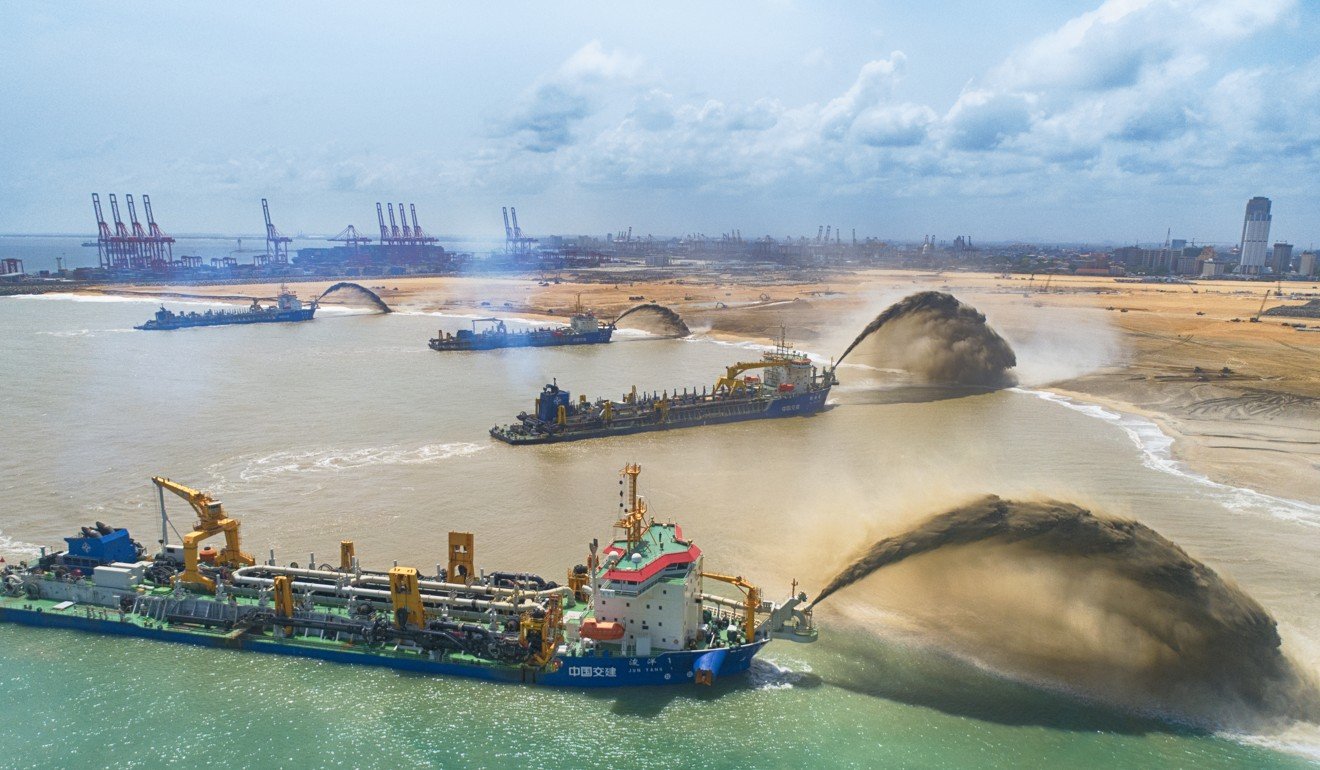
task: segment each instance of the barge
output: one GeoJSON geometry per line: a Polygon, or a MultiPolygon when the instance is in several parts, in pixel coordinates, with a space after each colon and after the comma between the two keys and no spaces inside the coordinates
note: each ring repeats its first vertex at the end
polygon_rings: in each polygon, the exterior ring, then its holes
{"type": "Polygon", "coordinates": [[[777,603],[764,600],[761,590],[741,577],[705,571],[704,553],[678,524],[654,521],[636,487],[641,467],[630,464],[621,471],[620,484],[626,485],[615,537],[602,548],[592,540],[585,562],[568,569],[563,585],[523,572],[477,570],[473,534],[449,532],[447,563],[428,576],[415,567],[398,566],[382,571],[363,568],[352,541],[341,541],[338,563],[277,564],[273,552],[262,563],[242,550],[238,522],[210,495],[161,477],[153,478],[161,498],[162,550],[151,559],[125,529],[100,524],[67,539],[67,550],[43,551],[36,563],[7,567],[1,576],[0,621],[115,636],[124,636],[499,681],[557,686],[588,687],[712,683],[718,677],[740,674],[773,638],[809,642],[818,638],[805,592],[777,603]],[[199,518],[181,544],[169,544],[164,492],[186,499],[199,518]],[[732,585],[742,593],[735,598],[706,592],[713,583],[732,585]],[[222,534],[223,549],[201,548],[200,542],[222,534]]]}

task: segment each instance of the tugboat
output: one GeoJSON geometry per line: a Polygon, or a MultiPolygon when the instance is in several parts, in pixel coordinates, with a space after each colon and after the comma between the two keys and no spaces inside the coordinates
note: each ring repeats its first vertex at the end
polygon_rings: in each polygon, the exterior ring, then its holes
{"type": "Polygon", "coordinates": [[[429,348],[438,351],[487,350],[500,348],[533,347],[609,343],[615,328],[613,324],[600,321],[590,312],[573,314],[567,327],[544,327],[520,331],[509,331],[504,321],[496,318],[473,319],[471,329],[462,329],[452,334],[441,331],[429,341],[429,348]]]}
{"type": "Polygon", "coordinates": [[[837,383],[832,366],[819,371],[806,354],[790,349],[782,337],[773,351],[765,353],[761,361],[734,363],[710,389],[638,393],[636,386],[618,402],[604,397],[590,403],[584,395],[575,404],[569,392],[552,383],[545,386],[535,402],[533,413],[521,412],[514,424],[492,427],[490,436],[513,445],[548,443],[768,418],[811,415],[823,409],[832,386],[837,383]],[[764,370],[763,377],[745,373],[753,370],[764,370]]]}
{"type": "Polygon", "coordinates": [[[449,532],[447,565],[428,576],[407,565],[376,571],[361,566],[352,541],[339,542],[339,563],[277,564],[273,553],[261,563],[242,549],[238,522],[210,495],[162,477],[152,478],[160,493],[162,550],[148,559],[126,529],[99,524],[67,539],[67,551],[42,551],[38,561],[0,569],[0,622],[166,641],[506,682],[575,687],[712,684],[717,677],[740,674],[773,638],[812,643],[818,638],[807,596],[794,585],[783,603],[766,601],[760,588],[741,577],[705,571],[703,550],[676,523],[657,523],[637,491],[638,465],[629,464],[620,473],[626,488],[614,526],[621,532],[603,547],[591,540],[585,562],[566,570],[565,586],[528,573],[476,570],[473,534],[449,532]],[[180,545],[167,542],[170,527],[164,504],[166,490],[186,500],[199,519],[180,545]],[[741,592],[732,596],[707,592],[719,582],[741,592]],[[224,548],[200,547],[202,540],[223,535],[224,548]]]}
{"type": "Polygon", "coordinates": [[[298,299],[296,294],[282,284],[276,304],[264,307],[255,299],[246,311],[208,310],[203,313],[194,312],[178,313],[168,310],[162,305],[153,319],[133,328],[140,330],[170,330],[206,326],[282,322],[299,322],[312,320],[317,307],[316,301],[305,304],[298,299]]]}

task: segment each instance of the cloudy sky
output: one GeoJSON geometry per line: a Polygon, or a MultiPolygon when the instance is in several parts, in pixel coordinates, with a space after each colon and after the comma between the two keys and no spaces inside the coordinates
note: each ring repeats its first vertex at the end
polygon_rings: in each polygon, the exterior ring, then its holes
{"type": "Polygon", "coordinates": [[[498,234],[500,205],[515,204],[527,231],[603,233],[632,225],[635,234],[742,231],[744,236],[813,233],[821,223],[891,239],[940,238],[1162,241],[1166,230],[1202,242],[1237,242],[1245,201],[1254,194],[1274,199],[1274,236],[1306,246],[1320,237],[1320,3],[1309,0],[1047,0],[823,3],[785,0],[767,3],[561,3],[371,4],[230,2],[205,4],[9,3],[0,6],[0,94],[0,232],[90,232],[90,192],[150,193],[161,224],[173,232],[259,232],[263,195],[285,232],[334,233],[350,222],[373,230],[376,200],[417,202],[421,223],[434,233],[498,234]]]}

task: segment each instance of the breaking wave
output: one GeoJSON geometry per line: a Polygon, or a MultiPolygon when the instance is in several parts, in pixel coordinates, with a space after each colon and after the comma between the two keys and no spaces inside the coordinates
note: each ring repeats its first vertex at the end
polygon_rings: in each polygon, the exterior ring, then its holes
{"type": "Polygon", "coordinates": [[[1270,495],[1247,488],[1222,483],[1190,470],[1173,457],[1172,448],[1174,439],[1166,434],[1157,423],[1140,416],[1115,412],[1095,404],[1082,403],[1051,392],[1022,389],[1023,393],[1033,395],[1046,401],[1107,422],[1121,429],[1142,453],[1142,463],[1148,468],[1191,481],[1208,489],[1212,500],[1228,508],[1240,512],[1265,513],[1276,518],[1312,526],[1320,526],[1320,505],[1270,495]]]}
{"type": "Polygon", "coordinates": [[[40,553],[40,546],[30,543],[12,538],[0,532],[0,554],[9,554],[14,556],[23,558],[30,557],[37,557],[40,553]]]}

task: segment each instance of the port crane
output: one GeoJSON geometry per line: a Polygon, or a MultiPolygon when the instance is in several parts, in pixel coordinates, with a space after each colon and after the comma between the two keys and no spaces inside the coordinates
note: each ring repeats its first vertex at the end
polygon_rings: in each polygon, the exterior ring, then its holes
{"type": "Polygon", "coordinates": [[[404,209],[403,203],[399,201],[398,206],[399,217],[401,221],[401,237],[406,242],[412,242],[414,235],[412,229],[409,225],[409,221],[404,209]]]}
{"type": "Polygon", "coordinates": [[[288,264],[288,248],[292,239],[281,234],[273,223],[271,218],[267,199],[262,197],[261,201],[265,223],[266,241],[268,261],[279,265],[288,264]]]}
{"type": "Polygon", "coordinates": [[[222,533],[225,535],[225,545],[216,558],[216,563],[227,567],[251,566],[255,564],[254,558],[241,550],[239,521],[228,516],[224,511],[222,504],[203,491],[196,490],[163,477],[156,476],[151,479],[159,490],[162,512],[164,516],[164,491],[168,491],[185,500],[199,515],[193,531],[183,536],[184,560],[184,570],[177,579],[180,583],[201,585],[208,591],[215,591],[215,581],[200,572],[198,546],[200,542],[222,533]]]}

